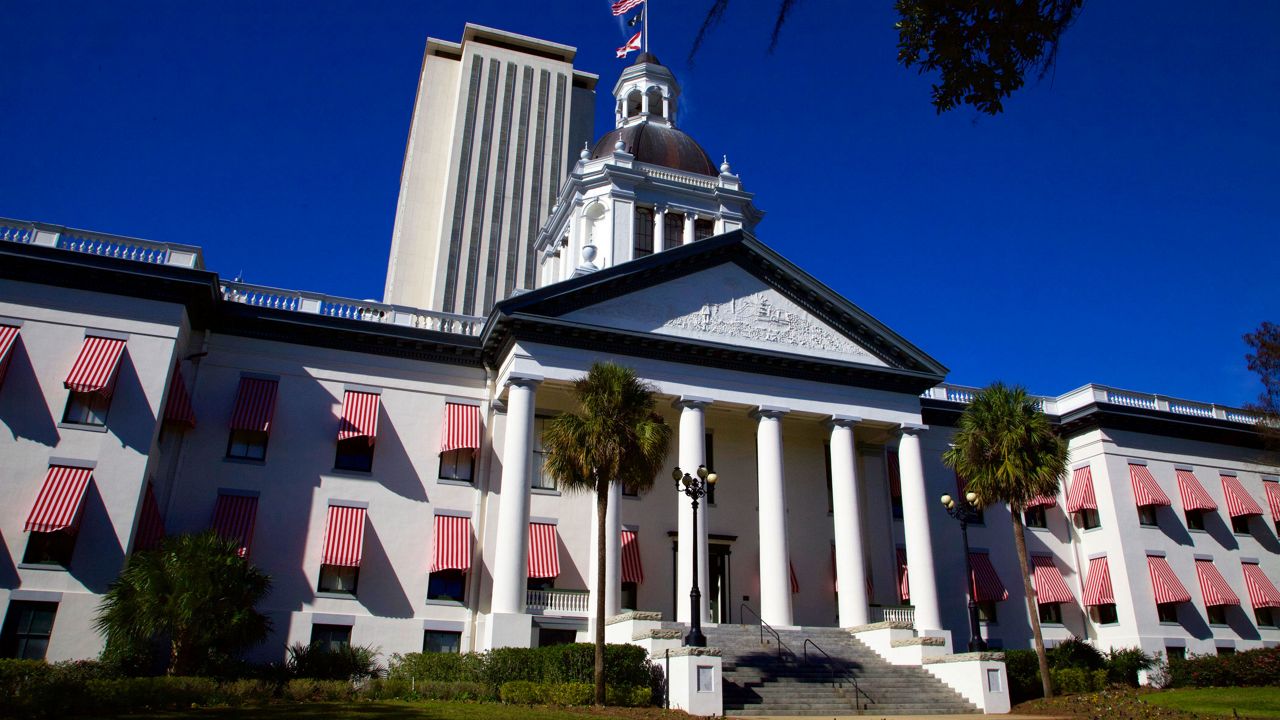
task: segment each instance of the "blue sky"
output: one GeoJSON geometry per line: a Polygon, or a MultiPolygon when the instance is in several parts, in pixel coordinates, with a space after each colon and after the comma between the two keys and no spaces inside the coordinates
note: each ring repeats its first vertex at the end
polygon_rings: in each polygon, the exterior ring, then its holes
{"type": "MultiPolygon", "coordinates": [[[[896,65],[892,2],[800,2],[774,55],[764,54],[774,4],[736,0],[692,68],[684,59],[708,0],[655,2],[651,27],[654,50],[685,86],[680,124],[716,158],[726,153],[767,216],[757,230],[762,239],[950,367],[952,382],[981,385],[998,378],[1054,395],[1089,382],[1229,404],[1249,402],[1261,388],[1244,367],[1242,335],[1263,320],[1280,320],[1280,132],[1280,2],[1091,2],[1065,37],[1054,72],[1018,93],[994,119],[965,110],[938,117],[928,103],[929,79],[896,65]]],[[[9,30],[0,46],[0,216],[204,246],[209,268],[250,282],[372,299],[381,296],[402,158],[424,42],[428,35],[456,41],[468,20],[578,46],[578,67],[599,74],[605,96],[623,65],[612,55],[627,33],[608,13],[608,1],[542,2],[82,2],[0,0],[0,21],[9,30]]],[[[612,126],[610,102],[598,101],[597,135],[612,126]]]]}

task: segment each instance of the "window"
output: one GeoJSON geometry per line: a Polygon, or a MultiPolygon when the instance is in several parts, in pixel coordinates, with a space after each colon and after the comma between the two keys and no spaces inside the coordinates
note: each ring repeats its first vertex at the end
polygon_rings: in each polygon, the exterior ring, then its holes
{"type": "Polygon", "coordinates": [[[1090,611],[1092,619],[1099,624],[1113,624],[1118,622],[1117,606],[1113,603],[1110,603],[1091,607],[1090,611]]]}
{"type": "Polygon", "coordinates": [[[654,212],[652,208],[642,207],[636,207],[634,217],[634,257],[638,258],[650,255],[654,252],[654,212]]]}
{"type": "Polygon", "coordinates": [[[311,636],[311,645],[320,647],[329,652],[336,652],[350,647],[351,627],[343,625],[313,624],[311,636]]]}
{"type": "Polygon", "coordinates": [[[37,660],[45,659],[58,604],[54,602],[15,601],[10,601],[0,638],[0,657],[37,660]]]}
{"type": "Polygon", "coordinates": [[[1159,622],[1164,623],[1178,623],[1177,603],[1161,603],[1157,605],[1157,611],[1159,622]]]}
{"type": "Polygon", "coordinates": [[[1041,506],[1037,506],[1024,511],[1024,525],[1029,528],[1047,528],[1047,515],[1045,507],[1041,506]]]}
{"type": "Polygon", "coordinates": [[[318,590],[322,592],[346,594],[354,596],[357,590],[359,571],[359,567],[354,567],[331,565],[321,565],[320,577],[318,590]]]}
{"type": "Polygon", "coordinates": [[[440,454],[440,466],[438,475],[439,479],[451,480],[467,482],[473,482],[474,472],[474,449],[468,448],[462,448],[449,451],[440,454]]]}
{"type": "Polygon", "coordinates": [[[674,213],[669,211],[664,214],[664,250],[672,249],[680,246],[683,242],[684,215],[679,213],[674,213]]]}
{"type": "Polygon", "coordinates": [[[1246,535],[1250,533],[1250,519],[1252,516],[1246,515],[1233,517],[1231,519],[1233,533],[1246,535]]]}
{"type": "Polygon", "coordinates": [[[714,220],[706,219],[696,219],[694,223],[694,239],[697,240],[708,238],[714,235],[714,229],[715,225],[714,220]]]}
{"type": "Polygon", "coordinates": [[[534,425],[534,441],[532,477],[532,487],[536,489],[558,490],[554,479],[545,469],[546,458],[546,451],[543,445],[542,437],[548,418],[544,417],[536,417],[534,425]]]}
{"type": "MultiPolygon", "coordinates": [[[[713,437],[712,433],[706,432],[704,438],[704,455],[705,465],[709,472],[714,472],[714,450],[713,437]]],[[[715,505],[715,484],[708,484],[707,489],[706,502],[708,506],[715,505]]]]}
{"type": "Polygon", "coordinates": [[[76,392],[72,391],[69,395],[63,418],[63,423],[100,427],[105,425],[110,402],[110,397],[97,392],[76,392]]]}
{"type": "Polygon", "coordinates": [[[371,472],[374,447],[367,437],[359,436],[338,441],[336,451],[334,465],[334,469],[361,472],[371,472]]]}
{"type": "Polygon", "coordinates": [[[577,640],[577,631],[568,629],[541,627],[538,632],[538,646],[541,647],[557,645],[566,645],[575,643],[577,640]]]}
{"type": "Polygon", "coordinates": [[[1279,625],[1277,615],[1273,608],[1267,607],[1255,608],[1255,614],[1256,624],[1260,627],[1276,627],[1279,625]]]}
{"type": "Polygon", "coordinates": [[[637,609],[638,605],[637,599],[638,593],[638,584],[634,582],[623,582],[621,585],[621,595],[620,599],[622,608],[629,610],[637,609]]]}
{"type": "Polygon", "coordinates": [[[427,596],[429,600],[443,600],[447,601],[464,602],[465,596],[466,573],[461,570],[452,569],[436,571],[430,574],[427,596]]]}
{"type": "Polygon", "coordinates": [[[1206,607],[1207,618],[1210,625],[1227,625],[1226,612],[1226,607],[1221,605],[1216,605],[1206,607]]]}
{"type": "Polygon", "coordinates": [[[1165,646],[1166,655],[1169,661],[1180,661],[1186,659],[1186,648],[1182,646],[1165,646]]]}
{"type": "Polygon", "coordinates": [[[74,528],[50,532],[30,532],[22,563],[55,566],[66,568],[70,566],[75,544],[76,536],[74,528]]]}
{"type": "Polygon", "coordinates": [[[1043,603],[1039,605],[1039,619],[1042,624],[1063,624],[1061,607],[1061,603],[1043,603]]]}
{"type": "Polygon", "coordinates": [[[1204,514],[1204,510],[1187,510],[1185,513],[1186,525],[1189,530],[1205,530],[1204,514]]]}
{"type": "Polygon", "coordinates": [[[1100,527],[1100,519],[1097,509],[1083,509],[1074,514],[1077,526],[1084,530],[1090,530],[1100,527]]]}
{"type": "Polygon", "coordinates": [[[828,513],[833,513],[833,481],[830,446],[829,443],[824,443],[823,447],[824,453],[824,461],[826,485],[826,496],[828,509],[828,513]]]}
{"type": "Polygon", "coordinates": [[[976,603],[977,607],[979,620],[990,624],[994,624],[998,622],[997,617],[997,605],[995,601],[984,601],[976,603]]]}
{"type": "Polygon", "coordinates": [[[1157,514],[1156,510],[1158,506],[1140,506],[1138,509],[1138,515],[1140,526],[1153,527],[1158,525],[1157,514]]]}
{"type": "Polygon", "coordinates": [[[1234,647],[1226,646],[1221,646],[1217,648],[1217,655],[1233,655],[1236,651],[1234,647]]]}
{"type": "Polygon", "coordinates": [[[460,653],[461,632],[429,630],[424,631],[423,653],[460,653]]]}
{"type": "Polygon", "coordinates": [[[549,590],[554,589],[554,578],[527,578],[527,589],[535,591],[542,590],[549,590]]]}
{"type": "Polygon", "coordinates": [[[231,430],[228,443],[227,458],[255,460],[261,461],[265,459],[265,454],[269,435],[266,431],[243,430],[231,430]]]}

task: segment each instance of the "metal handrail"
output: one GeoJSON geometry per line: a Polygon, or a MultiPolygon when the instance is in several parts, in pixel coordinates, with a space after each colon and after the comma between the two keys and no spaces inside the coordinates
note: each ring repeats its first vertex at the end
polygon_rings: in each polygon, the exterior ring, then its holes
{"type": "Polygon", "coordinates": [[[806,665],[812,664],[809,658],[808,649],[811,646],[823,655],[826,660],[826,665],[831,675],[831,680],[833,687],[838,684],[837,676],[851,684],[855,693],[854,698],[856,711],[861,712],[863,708],[859,700],[859,696],[865,698],[870,705],[876,703],[868,694],[859,687],[857,679],[850,669],[836,663],[833,658],[810,638],[806,637],[802,646],[804,661],[806,665]]]}
{"type": "Polygon", "coordinates": [[[772,635],[776,643],[777,654],[780,658],[784,648],[794,659],[795,654],[782,640],[778,632],[762,619],[763,618],[745,603],[740,604],[740,618],[745,618],[745,613],[749,613],[757,619],[760,630],[760,644],[764,645],[764,634],[766,630],[772,635]]]}

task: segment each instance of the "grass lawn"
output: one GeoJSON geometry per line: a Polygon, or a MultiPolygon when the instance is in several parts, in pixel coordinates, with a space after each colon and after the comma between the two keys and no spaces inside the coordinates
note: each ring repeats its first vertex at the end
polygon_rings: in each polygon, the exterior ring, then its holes
{"type": "Polygon", "coordinates": [[[187,719],[210,720],[408,720],[559,720],[565,718],[607,718],[625,720],[675,720],[689,717],[684,713],[651,708],[566,708],[539,706],[535,707],[489,703],[423,701],[419,702],[371,702],[284,704],[256,707],[193,709],[188,711],[137,714],[125,716],[133,720],[174,720],[187,719]]]}
{"type": "Polygon", "coordinates": [[[1201,715],[1233,716],[1233,710],[1242,717],[1255,718],[1280,718],[1280,687],[1233,687],[1229,688],[1190,688],[1169,690],[1147,694],[1142,697],[1144,702],[1164,707],[1177,709],[1201,715]]]}

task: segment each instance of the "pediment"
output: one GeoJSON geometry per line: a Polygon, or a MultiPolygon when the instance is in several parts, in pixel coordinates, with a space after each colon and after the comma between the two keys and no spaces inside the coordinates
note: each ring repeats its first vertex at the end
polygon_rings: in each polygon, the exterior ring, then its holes
{"type": "Polygon", "coordinates": [[[840,330],[807,310],[739,265],[728,262],[646,287],[568,312],[561,318],[575,323],[698,340],[884,367],[889,364],[840,330]]]}

